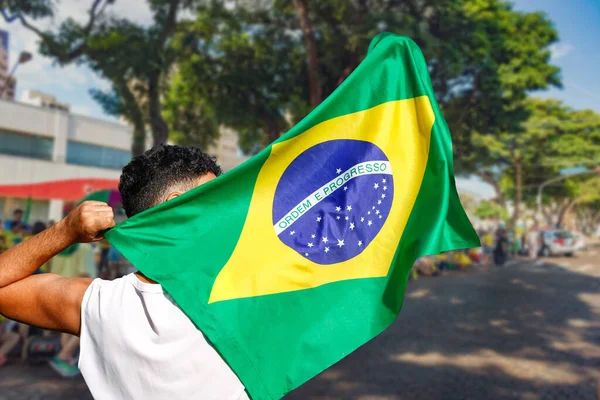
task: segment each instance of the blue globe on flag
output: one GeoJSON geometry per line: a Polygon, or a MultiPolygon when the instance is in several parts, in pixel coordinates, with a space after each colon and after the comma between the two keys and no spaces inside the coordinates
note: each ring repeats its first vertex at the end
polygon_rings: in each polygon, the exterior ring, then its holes
{"type": "Polygon", "coordinates": [[[316,263],[325,265],[342,262],[357,256],[370,244],[382,228],[390,211],[393,199],[393,177],[389,160],[380,148],[370,142],[355,140],[333,140],[318,144],[301,153],[285,170],[277,186],[273,206],[273,223],[275,231],[281,241],[304,257],[316,263]],[[308,185],[299,186],[297,182],[308,182],[308,185]]]}

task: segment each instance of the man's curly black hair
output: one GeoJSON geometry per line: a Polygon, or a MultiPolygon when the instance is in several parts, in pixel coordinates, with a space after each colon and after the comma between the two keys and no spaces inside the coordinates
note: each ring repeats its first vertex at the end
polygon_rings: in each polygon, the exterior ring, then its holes
{"type": "Polygon", "coordinates": [[[134,158],[124,167],[120,178],[119,189],[126,216],[131,217],[162,202],[171,190],[187,191],[195,187],[199,177],[211,172],[218,176],[222,173],[221,169],[214,158],[194,147],[187,147],[172,145],[160,145],[147,151],[142,155],[134,158]]]}

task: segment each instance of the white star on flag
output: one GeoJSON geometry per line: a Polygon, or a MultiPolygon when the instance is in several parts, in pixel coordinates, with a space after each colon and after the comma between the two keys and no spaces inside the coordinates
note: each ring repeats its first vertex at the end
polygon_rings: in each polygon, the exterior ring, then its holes
{"type": "Polygon", "coordinates": [[[384,199],[386,197],[385,193],[381,195],[381,198],[384,199]]]}
{"type": "Polygon", "coordinates": [[[378,205],[379,205],[383,202],[381,200],[378,200],[378,205]]]}
{"type": "Polygon", "coordinates": [[[325,251],[324,249],[325,253],[327,253],[329,252],[329,247],[325,247],[325,251]]]}
{"type": "Polygon", "coordinates": [[[327,243],[328,242],[328,238],[327,237],[323,237],[322,239],[323,243],[327,243]]]}
{"type": "Polygon", "coordinates": [[[358,242],[358,246],[362,246],[363,242],[362,244],[362,241],[359,240],[358,242]]]}
{"type": "Polygon", "coordinates": [[[308,245],[309,248],[311,248],[315,245],[311,242],[309,242],[308,245]]]}
{"type": "Polygon", "coordinates": [[[355,227],[355,224],[354,223],[350,223],[349,229],[350,228],[352,231],[355,227]]]}
{"type": "Polygon", "coordinates": [[[305,253],[305,256],[308,257],[310,255],[307,253],[305,253]]]}
{"type": "Polygon", "coordinates": [[[384,191],[387,190],[387,186],[383,186],[383,189],[384,191]]]}
{"type": "Polygon", "coordinates": [[[339,168],[337,168],[336,171],[337,174],[341,173],[341,169],[339,168]]]}
{"type": "Polygon", "coordinates": [[[386,183],[386,179],[384,177],[382,180],[382,183],[386,184],[384,183],[386,183]]]}
{"type": "Polygon", "coordinates": [[[361,222],[364,222],[364,217],[361,217],[361,222]]]}
{"type": "Polygon", "coordinates": [[[335,218],[338,220],[340,220],[340,216],[339,215],[335,218]]]}
{"type": "Polygon", "coordinates": [[[351,211],[352,210],[352,206],[349,205],[345,208],[347,208],[347,211],[351,211]]]}
{"type": "Polygon", "coordinates": [[[378,211],[377,209],[375,213],[377,214],[375,215],[377,215],[381,214],[380,213],[379,209],[378,211]]]}
{"type": "Polygon", "coordinates": [[[368,226],[371,226],[372,225],[372,221],[370,219],[368,222],[368,226]]]}
{"type": "Polygon", "coordinates": [[[348,187],[346,186],[342,189],[345,191],[349,190],[348,189],[348,187]]]}
{"type": "Polygon", "coordinates": [[[379,215],[380,220],[382,217],[382,215],[379,215]]]}
{"type": "Polygon", "coordinates": [[[376,183],[374,185],[374,189],[378,189],[379,185],[380,184],[376,183]]]}
{"type": "Polygon", "coordinates": [[[321,222],[321,218],[322,219],[319,215],[316,220],[317,222],[321,222]]]}
{"type": "Polygon", "coordinates": [[[294,235],[295,233],[295,232],[293,229],[291,232],[290,230],[290,235],[294,235]]]}
{"type": "Polygon", "coordinates": [[[338,242],[337,246],[341,248],[342,247],[344,246],[344,240],[339,240],[338,238],[338,242]]]}
{"type": "Polygon", "coordinates": [[[367,214],[370,215],[371,211],[368,211],[367,214]]]}
{"type": "Polygon", "coordinates": [[[337,212],[340,212],[341,211],[341,207],[339,206],[337,206],[336,209],[337,212]]]}
{"type": "Polygon", "coordinates": [[[316,236],[315,234],[312,234],[311,237],[312,238],[314,239],[316,236]]]}
{"type": "Polygon", "coordinates": [[[346,221],[349,220],[349,216],[345,216],[345,219],[346,221]]]}
{"type": "Polygon", "coordinates": [[[375,206],[372,206],[373,211],[375,208],[375,206]]]}

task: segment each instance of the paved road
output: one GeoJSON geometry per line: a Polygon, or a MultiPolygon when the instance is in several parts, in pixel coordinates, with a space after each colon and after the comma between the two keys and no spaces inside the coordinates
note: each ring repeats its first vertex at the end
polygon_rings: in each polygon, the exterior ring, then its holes
{"type": "MultiPolygon", "coordinates": [[[[444,276],[410,282],[403,311],[394,325],[376,339],[289,395],[287,400],[308,399],[404,400],[435,399],[559,399],[596,400],[596,386],[600,378],[600,250],[592,250],[573,259],[551,259],[539,266],[523,263],[499,269],[452,272],[444,276]]],[[[30,367],[14,365],[0,369],[0,399],[90,399],[83,380],[59,380],[46,366],[30,367]]]]}

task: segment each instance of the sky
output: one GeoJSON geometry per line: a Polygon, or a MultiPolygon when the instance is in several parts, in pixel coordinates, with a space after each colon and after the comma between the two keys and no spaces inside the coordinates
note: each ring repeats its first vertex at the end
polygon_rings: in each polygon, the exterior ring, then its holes
{"type": "MultiPolygon", "coordinates": [[[[600,79],[596,71],[600,70],[600,0],[518,0],[513,3],[518,11],[543,11],[554,23],[561,40],[552,47],[552,62],[562,69],[563,89],[553,89],[533,94],[540,97],[552,97],[560,99],[573,108],[578,109],[590,108],[600,113],[600,79]]],[[[101,108],[89,95],[89,90],[93,88],[106,90],[111,87],[108,82],[98,77],[85,66],[70,65],[62,68],[54,65],[51,60],[37,53],[37,37],[15,22],[7,25],[0,17],[0,28],[8,31],[10,35],[10,65],[12,66],[20,51],[26,50],[34,54],[33,60],[19,67],[16,73],[17,83],[17,99],[20,99],[25,89],[35,89],[55,95],[59,101],[69,103],[73,112],[97,118],[115,120],[111,117],[104,115],[101,108]]],[[[68,16],[80,21],[86,21],[87,16],[86,11],[90,1],[72,0],[61,0],[54,21],[48,21],[40,27],[56,27],[68,16]]],[[[117,0],[115,5],[110,8],[115,14],[126,15],[130,19],[143,24],[151,21],[151,15],[144,0],[117,0]]],[[[478,179],[457,179],[457,184],[460,190],[473,193],[485,198],[493,197],[493,189],[478,179]]]]}

